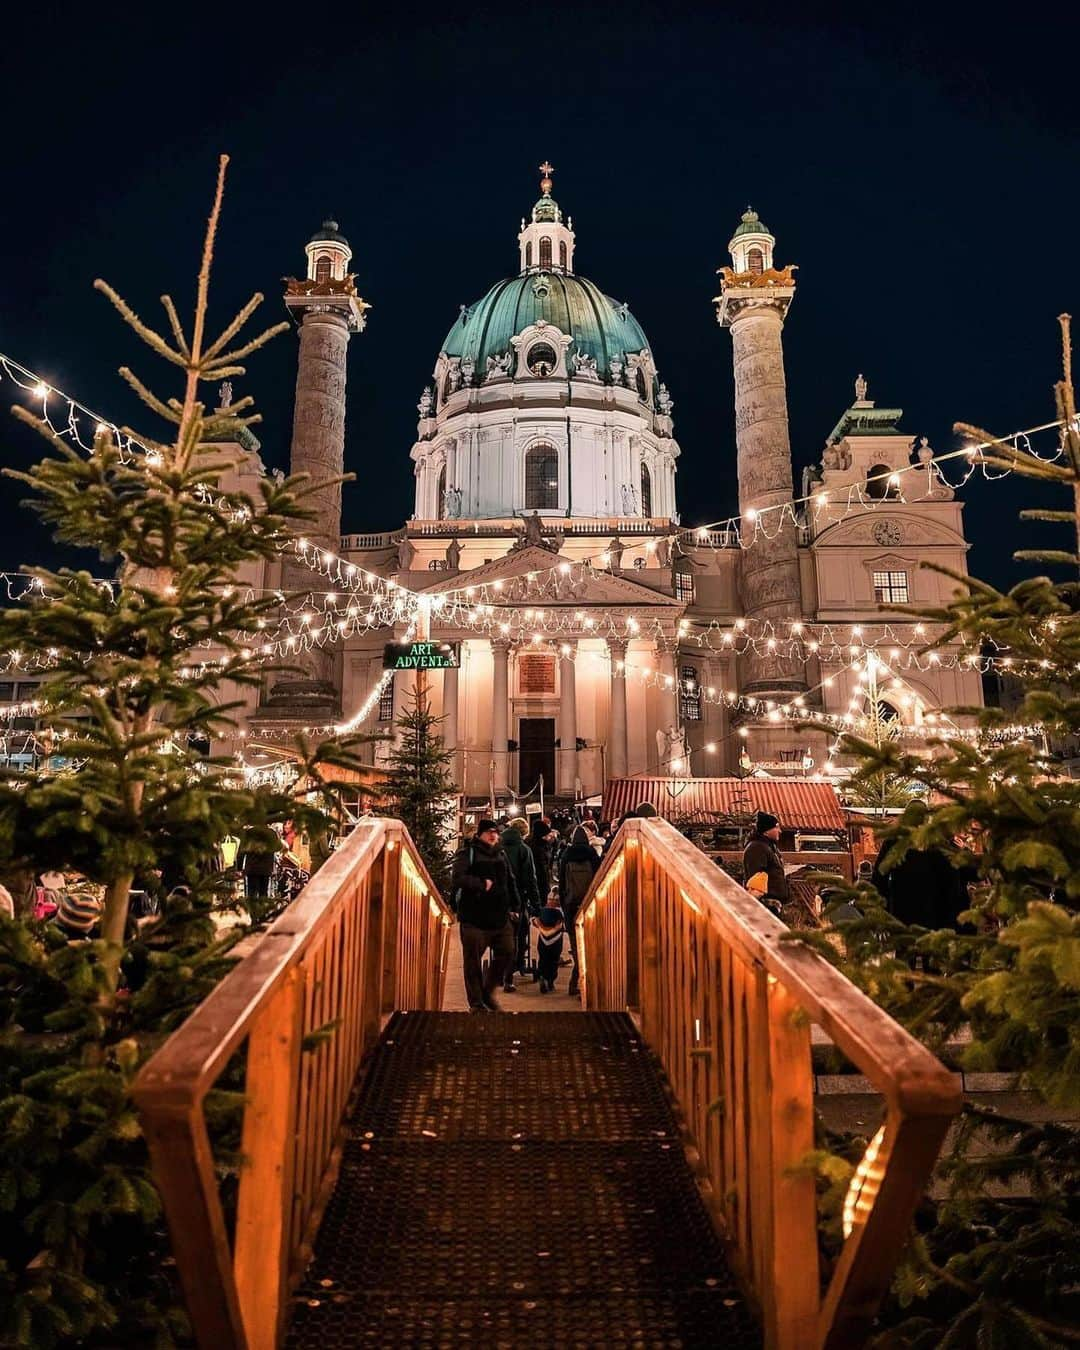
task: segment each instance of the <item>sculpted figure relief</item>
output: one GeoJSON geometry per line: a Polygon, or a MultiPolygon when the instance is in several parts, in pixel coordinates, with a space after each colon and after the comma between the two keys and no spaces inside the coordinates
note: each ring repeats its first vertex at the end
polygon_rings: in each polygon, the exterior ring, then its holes
{"type": "Polygon", "coordinates": [[[430,417],[433,409],[434,403],[433,391],[430,385],[424,388],[417,406],[418,412],[421,418],[425,419],[430,417]]]}
{"type": "Polygon", "coordinates": [[[622,510],[624,516],[637,515],[637,507],[636,494],[633,486],[629,484],[622,484],[620,489],[622,510]]]}
{"type": "Polygon", "coordinates": [[[596,358],[580,352],[574,352],[572,362],[575,375],[579,378],[594,380],[599,380],[596,358]]]}
{"type": "Polygon", "coordinates": [[[485,382],[492,382],[509,376],[512,358],[512,354],[508,352],[497,356],[488,356],[486,363],[486,369],[485,382]]]}

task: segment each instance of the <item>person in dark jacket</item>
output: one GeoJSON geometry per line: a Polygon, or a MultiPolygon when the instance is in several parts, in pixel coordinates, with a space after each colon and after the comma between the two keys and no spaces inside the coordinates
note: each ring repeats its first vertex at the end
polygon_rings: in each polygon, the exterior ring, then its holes
{"type": "Polygon", "coordinates": [[[782,906],[790,898],[790,890],[778,844],[781,832],[779,820],[771,814],[759,811],[756,817],[754,834],[746,846],[743,856],[743,881],[745,887],[775,913],[779,914],[782,906]],[[764,876],[764,884],[758,879],[764,876]]]}
{"type": "Polygon", "coordinates": [[[579,826],[574,830],[570,844],[563,853],[559,871],[559,894],[574,963],[574,967],[568,990],[568,995],[577,996],[579,989],[579,970],[576,931],[576,917],[601,862],[585,830],[579,826]]]}
{"type": "Polygon", "coordinates": [[[524,836],[528,833],[528,823],[522,816],[509,821],[507,829],[501,835],[500,842],[510,862],[520,902],[516,925],[516,941],[515,960],[504,976],[503,991],[509,993],[516,992],[513,973],[525,973],[529,943],[529,926],[530,916],[538,914],[541,904],[533,856],[524,836]]]}
{"type": "Polygon", "coordinates": [[[515,954],[515,925],[510,916],[520,914],[521,906],[511,863],[499,841],[500,831],[496,821],[483,818],[478,824],[475,838],[462,846],[455,857],[451,885],[459,922],[465,984],[470,1012],[499,1011],[493,991],[501,985],[515,954]],[[482,957],[489,947],[492,955],[485,978],[482,968],[482,957]]]}
{"type": "Polygon", "coordinates": [[[557,832],[553,830],[550,819],[543,815],[533,817],[530,834],[526,842],[533,856],[538,888],[542,900],[546,901],[551,884],[551,868],[552,850],[558,838],[557,832]]]}

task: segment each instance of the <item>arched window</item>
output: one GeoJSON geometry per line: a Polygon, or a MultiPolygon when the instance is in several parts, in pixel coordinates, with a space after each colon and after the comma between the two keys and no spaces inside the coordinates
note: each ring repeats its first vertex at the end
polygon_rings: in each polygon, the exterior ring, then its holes
{"type": "Polygon", "coordinates": [[[866,495],[873,499],[880,500],[897,498],[899,494],[898,486],[890,481],[890,469],[888,465],[879,463],[871,466],[867,471],[867,480],[865,486],[866,495]]]}
{"type": "Polygon", "coordinates": [[[566,240],[561,240],[559,244],[559,254],[560,266],[564,269],[566,269],[568,256],[566,240]]]}
{"type": "Polygon", "coordinates": [[[526,355],[526,366],[533,375],[541,377],[550,375],[556,367],[558,359],[554,349],[550,344],[543,342],[532,344],[526,355]]]}
{"type": "Polygon", "coordinates": [[[641,493],[642,513],[644,517],[648,518],[652,516],[651,474],[646,464],[642,461],[641,468],[641,493]]]}
{"type": "Polygon", "coordinates": [[[445,465],[440,469],[437,486],[436,508],[435,519],[443,519],[445,515],[446,468],[445,465]]]}
{"type": "Polygon", "coordinates": [[[550,269],[552,262],[552,242],[550,237],[544,236],[539,240],[539,264],[542,269],[550,269]]]}
{"type": "Polygon", "coordinates": [[[636,389],[639,399],[647,403],[648,401],[648,388],[644,372],[640,366],[636,369],[635,382],[636,389]]]}
{"type": "Polygon", "coordinates": [[[327,255],[323,255],[316,260],[315,281],[320,284],[327,282],[331,279],[331,258],[327,255]]]}
{"type": "Polygon", "coordinates": [[[754,247],[749,250],[747,255],[749,271],[754,274],[762,274],[764,269],[764,259],[762,249],[754,247]]]}
{"type": "Polygon", "coordinates": [[[527,269],[531,268],[533,255],[532,242],[528,241],[525,247],[525,265],[527,269]]]}
{"type": "Polygon", "coordinates": [[[885,700],[879,700],[877,704],[877,715],[879,720],[884,723],[900,722],[900,714],[897,708],[892,704],[885,700]]]}
{"type": "Polygon", "coordinates": [[[525,456],[525,508],[529,510],[550,510],[558,508],[558,458],[556,450],[550,445],[541,444],[531,447],[525,456]]]}

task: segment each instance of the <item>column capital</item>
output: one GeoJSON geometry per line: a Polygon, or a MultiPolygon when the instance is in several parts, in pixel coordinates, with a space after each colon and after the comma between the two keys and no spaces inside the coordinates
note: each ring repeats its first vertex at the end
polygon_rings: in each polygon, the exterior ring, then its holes
{"type": "Polygon", "coordinates": [[[501,653],[508,653],[515,644],[511,638],[503,636],[489,638],[489,642],[493,651],[497,651],[501,653]]]}
{"type": "Polygon", "coordinates": [[[628,648],[628,639],[616,637],[607,637],[606,641],[609,653],[614,658],[625,659],[628,648]]]}

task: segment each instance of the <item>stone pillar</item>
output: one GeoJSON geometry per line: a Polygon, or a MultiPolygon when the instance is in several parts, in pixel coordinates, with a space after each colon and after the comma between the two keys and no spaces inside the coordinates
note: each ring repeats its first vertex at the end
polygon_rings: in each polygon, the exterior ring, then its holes
{"type": "Polygon", "coordinates": [[[611,665],[610,706],[607,763],[607,778],[625,777],[627,773],[627,722],[625,660],[627,652],[627,642],[609,637],[607,643],[611,665]]]}
{"type": "MultiPolygon", "coordinates": [[[[756,301],[730,307],[728,322],[732,332],[740,514],[748,538],[753,538],[754,520],[747,520],[747,512],[765,512],[762,522],[763,533],[741,552],[741,593],[746,618],[760,622],[772,621],[783,635],[789,623],[802,614],[796,527],[789,513],[776,509],[792,503],[793,489],[782,343],[783,309],[775,305],[756,301]]],[[[751,652],[744,659],[743,692],[784,696],[806,688],[803,664],[751,652]]]]}
{"type": "MultiPolygon", "coordinates": [[[[320,548],[339,554],[341,542],[341,484],[326,482],[343,474],[344,454],[346,361],[351,322],[345,313],[313,307],[303,314],[299,332],[299,351],[289,472],[308,474],[313,482],[325,484],[304,498],[304,505],[316,515],[301,527],[302,535],[320,548]]],[[[273,688],[269,705],[286,716],[304,715],[317,709],[338,711],[341,697],[335,679],[337,648],[332,645],[300,655],[294,663],[303,673],[284,672],[273,688]]],[[[288,560],[282,566],[284,590],[331,589],[309,569],[288,560]]]]}
{"type": "Polygon", "coordinates": [[[508,657],[510,642],[504,639],[495,639],[490,642],[493,658],[492,706],[492,757],[495,767],[494,774],[496,790],[508,787],[507,777],[508,771],[508,657]]]}
{"type": "Polygon", "coordinates": [[[452,778],[455,783],[460,785],[457,750],[459,735],[459,669],[453,668],[443,670],[443,683],[442,704],[443,718],[441,728],[444,748],[453,755],[450,765],[452,778]]]}
{"type": "Polygon", "coordinates": [[[677,654],[675,649],[659,641],[655,644],[655,658],[656,668],[661,680],[659,705],[662,729],[666,732],[679,726],[679,699],[677,654]]]}
{"type": "Polygon", "coordinates": [[[558,793],[570,795],[574,794],[577,772],[576,668],[575,661],[577,643],[564,643],[560,658],[560,696],[558,730],[560,744],[556,777],[558,793]]]}

